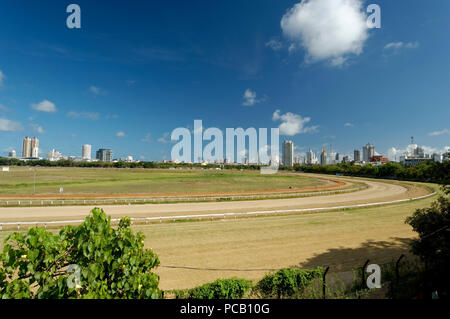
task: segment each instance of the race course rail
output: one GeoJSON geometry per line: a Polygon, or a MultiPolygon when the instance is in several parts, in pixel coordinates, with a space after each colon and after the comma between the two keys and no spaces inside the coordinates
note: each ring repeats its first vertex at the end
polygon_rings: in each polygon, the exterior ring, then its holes
{"type": "MultiPolygon", "coordinates": [[[[422,199],[434,196],[438,193],[435,190],[435,192],[425,195],[417,197],[383,202],[350,205],[329,207],[311,208],[296,209],[263,211],[243,212],[233,212],[225,213],[207,214],[172,216],[148,217],[143,217],[129,218],[133,221],[143,221],[147,222],[151,221],[176,220],[199,218],[215,218],[222,217],[226,220],[226,217],[269,215],[273,214],[296,213],[328,211],[368,207],[394,204],[422,199]]],[[[0,231],[3,226],[9,226],[14,225],[19,227],[21,225],[35,225],[62,224],[82,223],[84,219],[82,220],[45,221],[35,221],[13,222],[4,222],[0,223],[0,231]]],[[[113,222],[119,222],[121,218],[115,218],[110,220],[113,222]]]]}

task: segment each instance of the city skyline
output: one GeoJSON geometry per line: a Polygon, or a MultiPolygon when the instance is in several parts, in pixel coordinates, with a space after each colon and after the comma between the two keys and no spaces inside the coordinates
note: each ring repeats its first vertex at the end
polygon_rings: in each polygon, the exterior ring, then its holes
{"type": "MultiPolygon", "coordinates": [[[[356,163],[373,163],[384,164],[390,161],[416,165],[422,162],[430,160],[437,162],[441,162],[448,159],[450,152],[450,147],[441,152],[427,153],[423,147],[421,147],[414,142],[414,137],[411,137],[411,141],[406,150],[393,160],[375,151],[375,146],[369,143],[358,149],[353,149],[353,157],[350,161],[351,155],[346,154],[342,154],[332,149],[331,145],[328,151],[326,147],[322,147],[321,152],[317,155],[310,147],[306,153],[295,154],[295,143],[291,140],[285,140],[282,142],[281,155],[281,165],[291,167],[295,165],[312,165],[316,164],[327,165],[351,162],[356,163]]],[[[112,149],[99,148],[96,152],[95,159],[92,159],[92,145],[88,144],[83,144],[81,148],[81,156],[73,155],[64,155],[59,151],[54,148],[47,153],[46,157],[38,156],[39,140],[35,137],[31,138],[27,136],[23,139],[22,155],[19,159],[29,160],[32,159],[46,159],[52,161],[56,161],[64,159],[79,161],[102,161],[106,162],[121,161],[131,162],[135,161],[132,155],[114,158],[112,149]]],[[[239,162],[239,156],[230,161],[224,157],[211,162],[200,157],[193,163],[227,164],[264,164],[259,161],[258,156],[256,161],[249,161],[248,156],[243,156],[243,160],[239,162]]],[[[6,157],[13,158],[17,158],[15,149],[11,149],[6,157]]],[[[173,162],[183,162],[176,159],[172,159],[173,162]]],[[[244,148],[246,155],[249,149],[244,148]]]]}
{"type": "MultiPolygon", "coordinates": [[[[340,59],[331,59],[335,49],[319,43],[323,59],[311,53],[311,48],[298,37],[305,30],[300,26],[291,26],[289,11],[298,1],[262,1],[257,4],[244,0],[237,12],[233,4],[194,2],[191,7],[180,1],[174,5],[181,10],[173,10],[173,4],[136,2],[139,10],[124,10],[120,4],[105,5],[97,1],[79,1],[83,14],[83,25],[81,30],[70,30],[65,27],[65,4],[48,1],[32,3],[20,1],[0,3],[0,11],[10,13],[2,18],[0,31],[3,41],[0,56],[0,154],[7,155],[13,148],[20,153],[22,136],[37,136],[40,140],[40,157],[55,148],[63,154],[79,154],[80,145],[88,143],[98,148],[112,148],[119,159],[133,153],[136,159],[148,161],[170,159],[170,132],[177,127],[188,127],[196,119],[203,119],[204,125],[210,127],[279,127],[282,137],[292,140],[298,146],[293,156],[304,156],[310,147],[317,153],[330,145],[343,156],[353,156],[354,147],[371,141],[379,153],[393,159],[408,149],[407,139],[413,134],[426,153],[444,152],[448,147],[450,129],[448,125],[450,92],[445,87],[450,81],[450,65],[446,52],[450,46],[444,34],[434,31],[450,27],[445,15],[450,8],[449,2],[438,1],[431,7],[417,0],[410,3],[407,20],[403,15],[404,4],[379,0],[382,11],[382,24],[380,29],[364,31],[367,36],[358,43],[361,50],[354,51],[339,43],[340,59]],[[24,4],[31,9],[24,14],[22,8],[24,4]],[[181,37],[177,31],[181,26],[185,32],[181,37]],[[110,19],[121,14],[122,19],[110,19]]],[[[342,31],[352,37],[353,27],[348,25],[342,31]]],[[[317,19],[323,19],[330,12],[324,12],[317,19]]]]}

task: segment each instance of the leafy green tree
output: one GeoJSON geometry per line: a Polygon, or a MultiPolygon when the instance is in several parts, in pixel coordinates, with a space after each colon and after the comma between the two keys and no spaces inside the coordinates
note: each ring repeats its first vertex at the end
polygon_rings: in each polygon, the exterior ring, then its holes
{"type": "Polygon", "coordinates": [[[151,271],[160,264],[156,254],[148,249],[144,249],[144,235],[139,232],[135,235],[130,228],[130,220],[127,216],[121,220],[117,228],[111,227],[111,219],[105,215],[103,210],[95,208],[80,226],[66,226],[57,234],[53,234],[40,227],[30,228],[26,234],[15,233],[6,237],[3,252],[0,256],[0,298],[159,298],[161,293],[158,287],[159,277],[151,271]],[[67,273],[69,265],[77,265],[71,268],[79,269],[79,273],[67,273]]]}
{"type": "Polygon", "coordinates": [[[426,281],[425,285],[430,289],[441,291],[441,295],[448,295],[448,290],[450,285],[450,281],[447,273],[450,268],[450,200],[448,196],[449,192],[448,184],[442,187],[445,195],[439,197],[438,200],[432,203],[431,207],[416,210],[413,215],[406,219],[406,223],[412,226],[413,230],[418,233],[419,237],[411,242],[412,251],[415,255],[419,256],[426,266],[426,271],[425,275],[426,281]]]}

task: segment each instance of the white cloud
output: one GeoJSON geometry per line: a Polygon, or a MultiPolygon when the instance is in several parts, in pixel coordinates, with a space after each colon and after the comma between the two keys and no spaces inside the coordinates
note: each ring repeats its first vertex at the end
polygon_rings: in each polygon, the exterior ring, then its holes
{"type": "Polygon", "coordinates": [[[449,134],[450,132],[450,130],[446,129],[444,129],[440,131],[436,131],[428,133],[429,136],[437,136],[445,134],[449,134]]]}
{"type": "Polygon", "coordinates": [[[252,106],[258,103],[264,102],[265,98],[259,99],[257,99],[257,95],[255,91],[253,91],[250,89],[246,89],[243,96],[244,101],[242,104],[242,105],[247,106],[252,106]]]}
{"type": "Polygon", "coordinates": [[[312,133],[317,132],[318,126],[308,126],[310,127],[305,126],[311,119],[308,117],[303,118],[302,116],[289,112],[285,114],[280,114],[280,110],[276,110],[273,114],[272,119],[273,121],[277,121],[281,120],[283,122],[279,126],[281,136],[282,135],[293,136],[297,134],[308,133],[312,133]]]}
{"type": "MultiPolygon", "coordinates": [[[[399,161],[401,156],[406,153],[413,153],[413,151],[417,145],[410,144],[405,148],[398,148],[392,147],[388,149],[387,153],[387,157],[391,160],[395,160],[399,161]]],[[[446,146],[442,148],[437,148],[424,145],[420,146],[424,151],[425,154],[427,154],[431,155],[435,153],[440,154],[442,154],[446,152],[450,149],[450,146],[446,146]]]]}
{"type": "Polygon", "coordinates": [[[279,51],[282,47],[282,43],[277,39],[275,38],[271,38],[267,43],[266,41],[265,46],[269,47],[273,50],[275,51],[279,51]]]}
{"type": "Polygon", "coordinates": [[[23,126],[20,123],[3,118],[0,118],[0,131],[16,131],[23,130],[23,126]]]}
{"type": "Polygon", "coordinates": [[[4,111],[5,112],[10,111],[8,110],[10,109],[5,106],[1,104],[0,105],[0,111],[4,111]]]}
{"type": "Polygon", "coordinates": [[[118,115],[114,114],[108,114],[104,117],[107,119],[117,119],[118,117],[118,115]]]}
{"type": "Polygon", "coordinates": [[[107,93],[108,92],[104,90],[99,87],[95,86],[90,86],[89,91],[95,95],[102,95],[107,93]]]}
{"type": "Polygon", "coordinates": [[[67,117],[76,119],[81,118],[93,120],[97,120],[98,119],[100,114],[96,112],[79,112],[71,111],[67,113],[67,117]]]}
{"type": "Polygon", "coordinates": [[[346,127],[352,127],[355,125],[353,124],[348,122],[343,125],[346,127]]]}
{"type": "Polygon", "coordinates": [[[50,101],[46,100],[43,100],[42,102],[34,104],[30,104],[33,109],[38,111],[52,113],[57,111],[55,104],[50,101]]]}
{"type": "Polygon", "coordinates": [[[158,140],[157,141],[161,143],[166,144],[170,143],[169,137],[169,133],[165,132],[167,133],[164,133],[162,137],[158,138],[158,140]]]}
{"type": "Polygon", "coordinates": [[[122,131],[120,131],[116,133],[116,136],[119,137],[124,137],[126,134],[122,131]]]}
{"type": "Polygon", "coordinates": [[[282,18],[280,23],[284,35],[294,43],[297,43],[306,50],[306,62],[327,61],[333,66],[342,66],[351,54],[358,55],[362,53],[364,43],[368,37],[368,30],[366,22],[366,16],[362,9],[363,0],[304,0],[292,7],[282,18]]]}
{"type": "Polygon", "coordinates": [[[406,49],[414,49],[419,47],[419,42],[409,42],[405,43],[400,41],[398,42],[391,42],[387,44],[384,46],[384,50],[389,51],[397,52],[401,49],[405,48],[406,49]]]}
{"type": "Polygon", "coordinates": [[[0,70],[0,88],[3,87],[4,83],[5,76],[3,72],[0,70]]]}
{"type": "Polygon", "coordinates": [[[38,133],[39,134],[44,134],[45,132],[42,126],[41,126],[37,124],[31,124],[31,126],[34,132],[38,133]]]}
{"type": "Polygon", "coordinates": [[[141,140],[142,142],[149,143],[151,142],[151,134],[149,133],[142,139],[141,140]]]}

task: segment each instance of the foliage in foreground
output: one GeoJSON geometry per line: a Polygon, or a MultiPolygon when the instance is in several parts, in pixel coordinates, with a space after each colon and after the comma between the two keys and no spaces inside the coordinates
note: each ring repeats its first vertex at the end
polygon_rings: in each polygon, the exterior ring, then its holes
{"type": "Polygon", "coordinates": [[[269,274],[259,281],[254,288],[255,295],[261,298],[279,298],[294,297],[302,293],[306,287],[310,285],[314,279],[322,278],[323,273],[323,269],[319,266],[318,268],[310,270],[291,268],[282,269],[272,274],[269,274]]]}
{"type": "Polygon", "coordinates": [[[111,225],[111,220],[101,209],[95,208],[80,226],[66,226],[56,235],[41,227],[30,228],[26,234],[14,233],[6,237],[3,251],[0,255],[0,298],[159,298],[161,294],[158,287],[159,277],[150,271],[159,265],[159,259],[150,249],[144,249],[144,236],[141,232],[134,234],[130,227],[130,219],[126,217],[122,219],[116,230],[111,225]],[[79,271],[79,273],[67,273],[68,267],[79,271]],[[80,281],[76,279],[79,274],[80,281]]]}
{"type": "Polygon", "coordinates": [[[412,252],[419,257],[425,263],[425,269],[423,275],[424,287],[421,287],[428,296],[431,291],[438,291],[440,296],[448,296],[450,281],[449,277],[447,273],[450,268],[450,198],[448,197],[449,191],[448,184],[442,187],[445,195],[439,197],[438,200],[432,203],[431,207],[416,210],[413,215],[406,219],[406,223],[412,226],[413,230],[418,233],[419,238],[412,241],[411,246],[412,252]]]}
{"type": "Polygon", "coordinates": [[[245,294],[252,286],[251,281],[243,279],[237,278],[233,278],[229,279],[219,279],[211,283],[208,283],[201,286],[190,289],[184,290],[178,290],[174,291],[175,295],[177,299],[238,299],[242,298],[245,294]]]}

